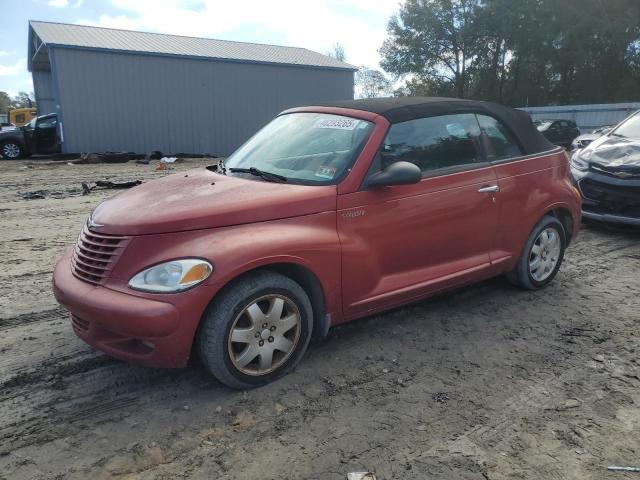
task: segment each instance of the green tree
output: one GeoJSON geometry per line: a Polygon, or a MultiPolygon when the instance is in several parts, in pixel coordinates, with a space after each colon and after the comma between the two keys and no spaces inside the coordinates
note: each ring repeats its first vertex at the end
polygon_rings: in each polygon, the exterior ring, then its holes
{"type": "Polygon", "coordinates": [[[636,0],[518,0],[407,0],[389,22],[389,37],[381,48],[383,69],[406,80],[406,85],[397,94],[438,94],[491,100],[516,106],[535,105],[618,102],[640,100],[640,3],[636,0]]]}
{"type": "Polygon", "coordinates": [[[357,95],[362,98],[372,98],[391,95],[392,83],[381,71],[362,66],[356,73],[355,80],[357,95]]]}
{"type": "Polygon", "coordinates": [[[450,83],[457,96],[462,97],[466,95],[469,82],[468,71],[474,60],[479,46],[477,33],[473,26],[475,11],[480,6],[480,0],[407,0],[401,7],[399,13],[391,18],[388,27],[389,38],[384,42],[380,50],[382,57],[381,65],[387,71],[396,75],[414,74],[423,78],[434,78],[443,84],[450,83]]]}
{"type": "Polygon", "coordinates": [[[35,106],[35,102],[33,93],[30,94],[21,90],[12,100],[12,108],[30,108],[35,106]]]}
{"type": "Polygon", "coordinates": [[[5,114],[8,112],[11,107],[11,97],[5,92],[4,91],[0,91],[0,113],[5,114]]]}

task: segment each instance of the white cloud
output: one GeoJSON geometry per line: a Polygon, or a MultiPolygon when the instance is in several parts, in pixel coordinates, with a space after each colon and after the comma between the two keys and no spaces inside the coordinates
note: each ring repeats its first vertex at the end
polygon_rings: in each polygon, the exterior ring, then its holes
{"type": "Polygon", "coordinates": [[[8,56],[10,53],[10,52],[2,50],[0,50],[0,57],[8,56]]]}
{"type": "Polygon", "coordinates": [[[26,59],[23,58],[19,60],[13,65],[6,65],[0,64],[0,76],[8,76],[20,74],[26,74],[26,63],[27,65],[26,59]]]}
{"type": "Polygon", "coordinates": [[[311,2],[296,0],[236,0],[232,1],[220,0],[169,0],[161,3],[156,0],[141,0],[134,2],[127,0],[112,0],[113,5],[123,13],[116,15],[102,14],[97,21],[81,20],[77,23],[117,28],[215,38],[247,25],[252,26],[265,38],[276,36],[285,39],[283,43],[292,46],[302,47],[323,53],[330,51],[336,42],[344,45],[348,63],[377,67],[380,59],[377,51],[386,37],[386,24],[391,15],[398,10],[399,0],[315,0],[311,2]]]}
{"type": "MultiPolygon", "coordinates": [[[[65,8],[70,6],[70,4],[69,0],[46,0],[47,5],[56,8],[65,8]]],[[[76,0],[74,4],[72,6],[73,8],[80,7],[84,2],[84,0],[76,0]]]]}

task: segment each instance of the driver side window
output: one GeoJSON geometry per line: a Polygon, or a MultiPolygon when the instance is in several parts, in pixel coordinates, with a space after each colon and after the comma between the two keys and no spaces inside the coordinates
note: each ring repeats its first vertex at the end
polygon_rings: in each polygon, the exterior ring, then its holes
{"type": "Polygon", "coordinates": [[[53,117],[36,122],[36,129],[42,129],[53,128],[55,127],[57,123],[57,118],[53,117]]]}
{"type": "Polygon", "coordinates": [[[398,161],[406,161],[416,164],[423,172],[427,172],[440,169],[477,163],[482,161],[479,147],[480,129],[474,114],[457,114],[423,118],[394,124],[390,128],[384,141],[381,153],[381,169],[385,169],[391,164],[398,161]]]}

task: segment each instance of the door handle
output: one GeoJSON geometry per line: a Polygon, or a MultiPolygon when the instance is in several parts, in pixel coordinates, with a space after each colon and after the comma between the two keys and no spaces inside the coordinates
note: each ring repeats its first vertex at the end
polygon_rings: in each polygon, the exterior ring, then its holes
{"type": "Polygon", "coordinates": [[[499,192],[500,190],[499,186],[497,185],[493,185],[491,186],[486,186],[479,189],[478,188],[478,192],[482,193],[486,193],[499,192]]]}

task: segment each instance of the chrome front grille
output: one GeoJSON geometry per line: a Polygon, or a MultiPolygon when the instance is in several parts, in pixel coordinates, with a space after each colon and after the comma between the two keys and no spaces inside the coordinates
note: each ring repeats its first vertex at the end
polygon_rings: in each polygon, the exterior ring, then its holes
{"type": "Polygon", "coordinates": [[[91,232],[86,224],[78,239],[73,252],[71,263],[72,272],[78,278],[89,283],[98,285],[103,283],[111,271],[116,261],[128,243],[129,238],[124,236],[117,236],[91,232]]]}
{"type": "Polygon", "coordinates": [[[88,331],[90,326],[88,322],[72,314],[71,316],[71,320],[73,328],[77,331],[83,333],[88,331]]]}

